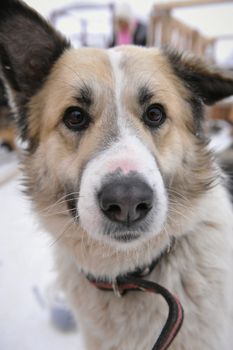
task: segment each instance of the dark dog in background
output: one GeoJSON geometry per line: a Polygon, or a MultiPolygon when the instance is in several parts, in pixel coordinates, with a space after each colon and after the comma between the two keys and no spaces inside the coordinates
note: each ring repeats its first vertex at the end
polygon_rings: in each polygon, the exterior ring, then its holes
{"type": "Polygon", "coordinates": [[[16,126],[14,120],[13,114],[10,109],[6,93],[3,82],[0,78],[0,147],[7,149],[8,151],[12,151],[16,149],[16,126]]]}

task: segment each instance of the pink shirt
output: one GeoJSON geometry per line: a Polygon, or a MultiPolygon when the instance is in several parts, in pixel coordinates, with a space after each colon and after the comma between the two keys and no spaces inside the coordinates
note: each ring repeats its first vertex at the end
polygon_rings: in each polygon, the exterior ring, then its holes
{"type": "Polygon", "coordinates": [[[116,40],[116,44],[119,45],[123,45],[132,44],[132,34],[130,29],[128,29],[117,33],[116,40]]]}

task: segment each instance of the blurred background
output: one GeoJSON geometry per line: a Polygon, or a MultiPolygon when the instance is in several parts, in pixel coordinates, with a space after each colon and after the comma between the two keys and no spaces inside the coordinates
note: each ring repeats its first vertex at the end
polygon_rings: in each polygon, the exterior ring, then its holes
{"type": "MultiPolygon", "coordinates": [[[[70,350],[82,350],[83,346],[78,330],[65,299],[56,282],[56,273],[53,268],[51,255],[54,243],[38,225],[28,202],[22,193],[21,176],[19,168],[19,161],[22,150],[22,145],[19,140],[3,85],[0,78],[0,249],[0,350],[28,350],[51,349],[62,350],[66,347],[70,350]]],[[[202,58],[211,64],[217,64],[233,73],[233,0],[185,0],[181,1],[155,0],[114,1],[100,0],[85,1],[49,0],[27,0],[26,2],[45,17],[72,42],[75,47],[90,46],[106,48],[117,45],[132,44],[158,47],[166,44],[180,51],[188,51],[202,58]]],[[[213,150],[220,165],[229,175],[229,189],[233,194],[233,99],[229,98],[206,110],[206,132],[210,139],[209,147],[213,150]]]]}

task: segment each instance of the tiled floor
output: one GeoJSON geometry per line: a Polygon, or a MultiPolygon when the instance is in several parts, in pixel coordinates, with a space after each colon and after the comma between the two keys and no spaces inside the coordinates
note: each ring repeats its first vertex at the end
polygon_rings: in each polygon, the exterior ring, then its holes
{"type": "Polygon", "coordinates": [[[55,328],[50,320],[50,315],[49,308],[47,304],[48,298],[48,290],[55,278],[55,273],[52,268],[52,259],[50,253],[50,240],[37,226],[36,221],[30,212],[29,203],[24,197],[21,191],[19,176],[15,175],[16,163],[14,159],[10,164],[6,164],[0,156],[0,350],[54,350],[52,349],[61,350],[67,349],[72,350],[82,350],[81,340],[78,332],[62,332],[55,328]],[[12,175],[12,179],[7,182],[3,181],[7,174],[12,175]]]}

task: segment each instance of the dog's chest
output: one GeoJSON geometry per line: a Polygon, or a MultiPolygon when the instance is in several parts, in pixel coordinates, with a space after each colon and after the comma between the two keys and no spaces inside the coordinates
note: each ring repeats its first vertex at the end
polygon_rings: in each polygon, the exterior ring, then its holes
{"type": "Polygon", "coordinates": [[[90,337],[86,337],[88,345],[87,349],[95,349],[99,341],[100,350],[128,350],[137,349],[144,350],[151,349],[161,330],[163,323],[166,319],[166,305],[162,298],[158,297],[159,303],[154,303],[155,296],[138,292],[130,292],[125,296],[120,298],[109,292],[94,291],[97,292],[94,298],[92,291],[90,294],[91,297],[98,301],[98,303],[89,308],[88,331],[93,335],[90,337]]]}
{"type": "MultiPolygon", "coordinates": [[[[152,294],[139,292],[129,292],[124,297],[120,298],[116,297],[112,292],[106,292],[97,290],[85,280],[85,303],[83,302],[84,294],[80,290],[80,301],[82,298],[82,305],[78,305],[80,321],[83,325],[87,346],[87,350],[93,350],[97,348],[103,350],[151,350],[166,320],[168,311],[166,303],[160,296],[152,294]]],[[[193,272],[193,277],[190,273],[185,276],[182,271],[177,271],[171,275],[171,265],[156,269],[151,277],[169,288],[178,295],[183,305],[185,312],[185,318],[183,326],[180,332],[171,347],[171,350],[188,350],[191,343],[193,350],[197,350],[201,349],[207,336],[209,344],[204,348],[209,350],[217,349],[216,344],[222,349],[227,349],[223,337],[216,337],[215,329],[219,329],[224,333],[224,312],[220,308],[225,308],[225,304],[214,309],[211,304],[220,297],[216,295],[212,298],[211,294],[212,290],[208,290],[209,283],[204,281],[203,276],[199,275],[198,271],[193,272]],[[195,334],[200,334],[200,337],[192,336],[195,334]]],[[[218,289],[216,293],[222,293],[218,289]]]]}

